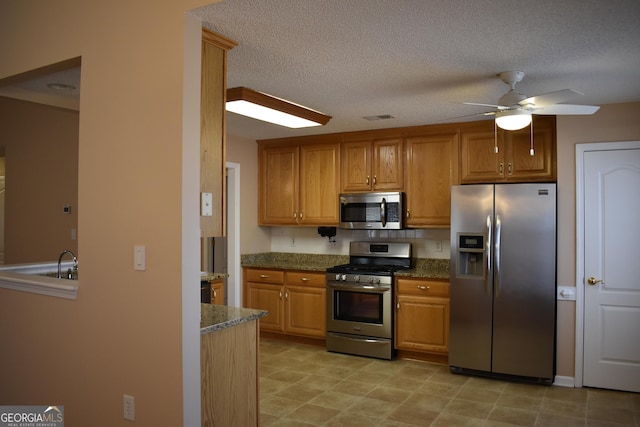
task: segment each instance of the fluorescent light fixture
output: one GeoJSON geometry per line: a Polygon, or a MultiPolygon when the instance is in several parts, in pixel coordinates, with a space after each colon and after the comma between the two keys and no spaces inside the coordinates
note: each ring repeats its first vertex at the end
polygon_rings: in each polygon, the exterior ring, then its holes
{"type": "Polygon", "coordinates": [[[509,110],[497,111],[495,119],[497,126],[503,129],[508,130],[518,130],[524,128],[530,124],[532,119],[531,112],[525,110],[515,109],[513,110],[509,110]]]}
{"type": "Polygon", "coordinates": [[[325,125],[332,117],[297,104],[266,94],[242,87],[232,88],[227,90],[226,110],[238,114],[264,121],[292,128],[300,128],[325,125]]]}

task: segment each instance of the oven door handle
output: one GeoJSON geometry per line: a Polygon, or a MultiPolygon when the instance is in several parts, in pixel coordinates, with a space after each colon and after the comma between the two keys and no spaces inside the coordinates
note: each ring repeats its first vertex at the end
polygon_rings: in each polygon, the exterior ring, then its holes
{"type": "Polygon", "coordinates": [[[368,285],[364,285],[360,284],[356,285],[345,285],[329,283],[328,282],[327,286],[332,289],[350,291],[362,291],[370,293],[382,293],[390,291],[392,287],[383,287],[368,285]]]}

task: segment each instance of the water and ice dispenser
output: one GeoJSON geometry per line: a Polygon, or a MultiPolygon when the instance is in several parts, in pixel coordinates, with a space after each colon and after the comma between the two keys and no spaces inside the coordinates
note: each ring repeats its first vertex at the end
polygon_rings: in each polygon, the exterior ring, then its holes
{"type": "Polygon", "coordinates": [[[485,274],[486,256],[485,238],[484,234],[458,234],[457,261],[457,277],[475,279],[483,279],[485,274]]]}

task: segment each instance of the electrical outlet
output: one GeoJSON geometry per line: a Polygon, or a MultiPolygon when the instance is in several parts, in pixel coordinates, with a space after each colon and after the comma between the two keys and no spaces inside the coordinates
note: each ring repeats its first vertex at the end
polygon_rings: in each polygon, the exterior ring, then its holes
{"type": "Polygon", "coordinates": [[[125,419],[133,421],[135,420],[135,401],[133,396],[128,395],[124,394],[123,397],[123,415],[125,419]]]}
{"type": "Polygon", "coordinates": [[[440,240],[436,240],[435,243],[435,252],[442,252],[442,241],[440,240]]]}

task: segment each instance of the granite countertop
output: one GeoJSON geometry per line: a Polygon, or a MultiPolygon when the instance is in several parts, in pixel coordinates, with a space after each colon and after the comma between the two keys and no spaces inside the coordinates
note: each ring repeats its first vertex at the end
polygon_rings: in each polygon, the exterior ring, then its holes
{"type": "Polygon", "coordinates": [[[265,317],[268,313],[267,311],[254,309],[233,307],[220,305],[205,304],[201,304],[201,315],[200,334],[202,335],[250,321],[265,317]]]}
{"type": "MultiPolygon", "coordinates": [[[[241,263],[243,267],[266,268],[289,270],[314,271],[324,271],[329,267],[349,263],[349,255],[327,255],[271,252],[273,253],[268,253],[246,254],[241,256],[241,263]]],[[[449,259],[441,259],[418,258],[412,260],[413,267],[409,270],[396,272],[396,276],[441,279],[449,279],[449,259]]]]}
{"type": "Polygon", "coordinates": [[[201,272],[201,281],[208,281],[221,279],[229,277],[229,274],[225,273],[207,272],[201,272]]]}

